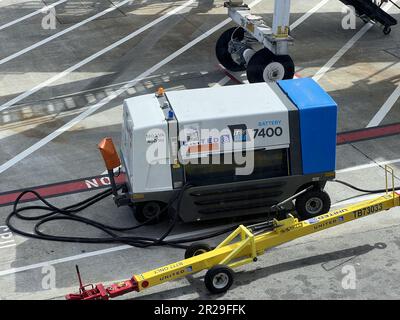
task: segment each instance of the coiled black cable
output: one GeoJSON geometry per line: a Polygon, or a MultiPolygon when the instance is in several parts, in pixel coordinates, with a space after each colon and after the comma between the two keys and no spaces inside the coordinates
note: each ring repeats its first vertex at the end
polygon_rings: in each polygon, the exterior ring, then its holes
{"type": "MultiPolygon", "coordinates": [[[[167,241],[165,240],[171,233],[178,221],[182,198],[185,190],[191,186],[187,184],[183,186],[177,195],[169,201],[166,207],[161,210],[159,214],[140,224],[128,227],[120,227],[109,225],[87,218],[76,215],[81,211],[112,195],[112,188],[108,189],[75,204],[61,208],[55,206],[50,203],[34,190],[27,190],[22,192],[17,198],[13,205],[13,209],[6,219],[6,224],[12,232],[26,237],[44,240],[66,242],[93,243],[122,243],[141,248],[152,246],[157,246],[166,245],[181,248],[188,248],[182,244],[186,243],[203,240],[219,236],[232,231],[237,228],[237,225],[214,232],[207,233],[196,237],[185,237],[167,241]],[[74,221],[87,224],[106,233],[110,237],[81,237],[63,236],[48,234],[41,231],[40,227],[49,222],[64,220],[74,221]],[[169,226],[165,232],[158,238],[139,236],[122,236],[116,232],[125,232],[134,230],[140,228],[156,219],[173,205],[176,200],[177,202],[175,213],[169,226]],[[13,218],[30,221],[37,221],[33,228],[34,233],[30,233],[17,228],[12,223],[13,218]],[[20,208],[18,207],[23,196],[29,193],[33,194],[45,205],[39,205],[27,206],[20,208]],[[48,211],[48,213],[35,216],[24,216],[21,212],[31,210],[39,210],[48,211]]],[[[382,189],[370,190],[357,187],[347,182],[336,179],[332,181],[346,186],[360,192],[371,194],[385,192],[387,189],[382,189]]],[[[123,186],[119,186],[116,190],[120,190],[123,186]]],[[[400,190],[400,187],[396,187],[395,190],[400,190]]]]}
{"type": "MultiPolygon", "coordinates": [[[[181,248],[187,248],[181,244],[219,236],[236,228],[237,227],[231,227],[215,232],[195,237],[180,238],[169,241],[164,240],[172,231],[178,221],[182,197],[189,185],[185,185],[175,197],[171,199],[167,205],[159,214],[140,224],[128,227],[120,227],[103,224],[94,220],[77,215],[77,213],[113,194],[112,189],[108,189],[93,196],[77,203],[63,208],[56,207],[43,198],[40,194],[33,190],[26,190],[19,195],[14,203],[12,211],[6,219],[6,224],[12,232],[27,237],[44,240],[67,242],[92,243],[122,243],[137,247],[143,247],[166,245],[181,248]],[[49,222],[58,220],[66,220],[84,223],[105,232],[110,237],[81,237],[63,236],[48,234],[41,231],[40,227],[49,222]],[[155,238],[140,236],[122,236],[116,233],[130,231],[141,227],[156,219],[163,213],[170,208],[175,201],[177,201],[177,208],[171,223],[168,228],[159,238],[155,238]],[[30,233],[17,228],[11,223],[14,217],[23,220],[34,221],[38,221],[34,226],[34,233],[30,233]],[[38,200],[42,202],[45,206],[36,205],[17,208],[23,196],[29,193],[34,194],[38,200]],[[29,210],[40,210],[49,211],[49,213],[38,215],[33,217],[22,215],[21,212],[29,210]]],[[[118,190],[123,187],[119,185],[118,190]]]]}

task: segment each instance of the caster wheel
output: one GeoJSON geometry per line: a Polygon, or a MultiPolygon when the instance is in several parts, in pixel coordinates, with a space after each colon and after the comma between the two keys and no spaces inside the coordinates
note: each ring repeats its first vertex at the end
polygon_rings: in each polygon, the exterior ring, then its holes
{"type": "Polygon", "coordinates": [[[248,64],[247,69],[247,75],[249,83],[264,82],[273,82],[281,80],[290,79],[294,77],[295,72],[295,68],[294,63],[290,56],[284,55],[279,56],[275,55],[268,49],[265,48],[258,51],[253,55],[248,64]]]}
{"type": "Polygon", "coordinates": [[[133,206],[132,208],[134,215],[135,219],[140,223],[149,222],[146,224],[156,224],[160,222],[164,217],[166,215],[161,211],[163,210],[165,205],[161,203],[157,202],[147,202],[143,203],[139,203],[133,206]]]}
{"type": "Polygon", "coordinates": [[[207,252],[211,251],[212,249],[208,244],[202,243],[195,243],[193,244],[192,244],[186,249],[184,257],[187,259],[201,254],[207,252]]]}
{"type": "Polygon", "coordinates": [[[328,212],[330,210],[331,202],[329,195],[323,190],[317,189],[311,189],[298,197],[296,200],[295,206],[297,213],[302,220],[308,219],[328,212]]]}
{"type": "Polygon", "coordinates": [[[392,30],[391,27],[385,26],[383,30],[383,32],[385,35],[389,35],[390,34],[392,30]]]}
{"type": "Polygon", "coordinates": [[[244,36],[244,31],[242,28],[234,27],[227,30],[221,35],[216,44],[216,55],[219,62],[227,69],[234,72],[240,71],[244,71],[246,68],[245,64],[238,64],[233,60],[232,55],[229,51],[229,45],[232,39],[239,41],[243,40],[244,36]]]}
{"type": "Polygon", "coordinates": [[[216,265],[207,271],[205,278],[205,286],[210,292],[214,294],[223,293],[227,291],[231,286],[233,282],[233,277],[234,273],[232,269],[224,265],[216,265]]]}

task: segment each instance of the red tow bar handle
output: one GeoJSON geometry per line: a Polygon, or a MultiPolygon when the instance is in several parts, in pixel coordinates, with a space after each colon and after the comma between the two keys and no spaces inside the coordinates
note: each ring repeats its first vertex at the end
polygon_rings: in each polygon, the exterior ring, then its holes
{"type": "Polygon", "coordinates": [[[64,297],[68,300],[108,300],[115,297],[134,291],[138,291],[138,285],[135,279],[132,279],[112,284],[106,287],[102,284],[99,284],[95,286],[91,284],[80,287],[79,293],[68,294],[64,297]]]}
{"type": "Polygon", "coordinates": [[[95,287],[93,284],[83,285],[81,277],[78,266],[76,266],[77,273],[80,287],[79,288],[79,293],[68,294],[64,297],[68,300],[106,300],[134,291],[139,291],[138,283],[134,277],[132,279],[112,284],[106,287],[102,284],[97,284],[95,287]]]}

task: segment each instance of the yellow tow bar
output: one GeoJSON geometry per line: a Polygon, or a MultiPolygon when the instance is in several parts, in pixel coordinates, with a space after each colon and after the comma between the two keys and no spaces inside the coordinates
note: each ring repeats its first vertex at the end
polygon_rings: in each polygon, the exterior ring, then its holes
{"type": "Polygon", "coordinates": [[[194,243],[191,251],[192,257],[134,276],[131,279],[107,286],[103,284],[80,286],[79,293],[66,295],[67,300],[109,299],[133,291],[138,291],[205,270],[208,270],[205,276],[205,284],[208,290],[215,294],[227,291],[233,282],[233,268],[255,261],[268,249],[307,235],[317,232],[380,212],[400,205],[400,195],[394,190],[394,173],[392,168],[386,166],[386,194],[371,200],[364,201],[306,220],[300,221],[289,214],[288,218],[279,221],[274,219],[268,227],[269,231],[256,234],[251,231],[252,227],[246,227],[241,225],[214,249],[212,250],[203,245],[197,245],[197,251],[192,249],[196,246],[194,243]],[[391,191],[388,185],[388,175],[391,175],[391,191]]]}

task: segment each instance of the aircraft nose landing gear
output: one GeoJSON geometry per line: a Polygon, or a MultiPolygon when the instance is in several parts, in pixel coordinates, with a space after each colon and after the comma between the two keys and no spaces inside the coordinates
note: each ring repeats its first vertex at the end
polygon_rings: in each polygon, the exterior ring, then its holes
{"type": "Polygon", "coordinates": [[[220,63],[228,70],[233,72],[246,71],[249,83],[262,82],[273,82],[293,78],[295,73],[295,67],[292,59],[288,54],[288,44],[293,40],[289,35],[290,0],[275,0],[273,28],[267,26],[260,16],[252,15],[248,6],[242,3],[239,5],[239,1],[230,1],[225,3],[229,15],[238,26],[226,30],[219,38],[216,45],[216,55],[220,63]]]}
{"type": "Polygon", "coordinates": [[[294,62],[289,55],[276,55],[267,48],[263,48],[257,51],[252,48],[260,46],[255,38],[251,39],[250,35],[240,27],[234,27],[225,31],[220,37],[216,45],[216,55],[219,62],[228,70],[233,72],[246,71],[249,83],[264,82],[275,82],[281,80],[290,79],[294,78],[295,70],[294,62]]]}

